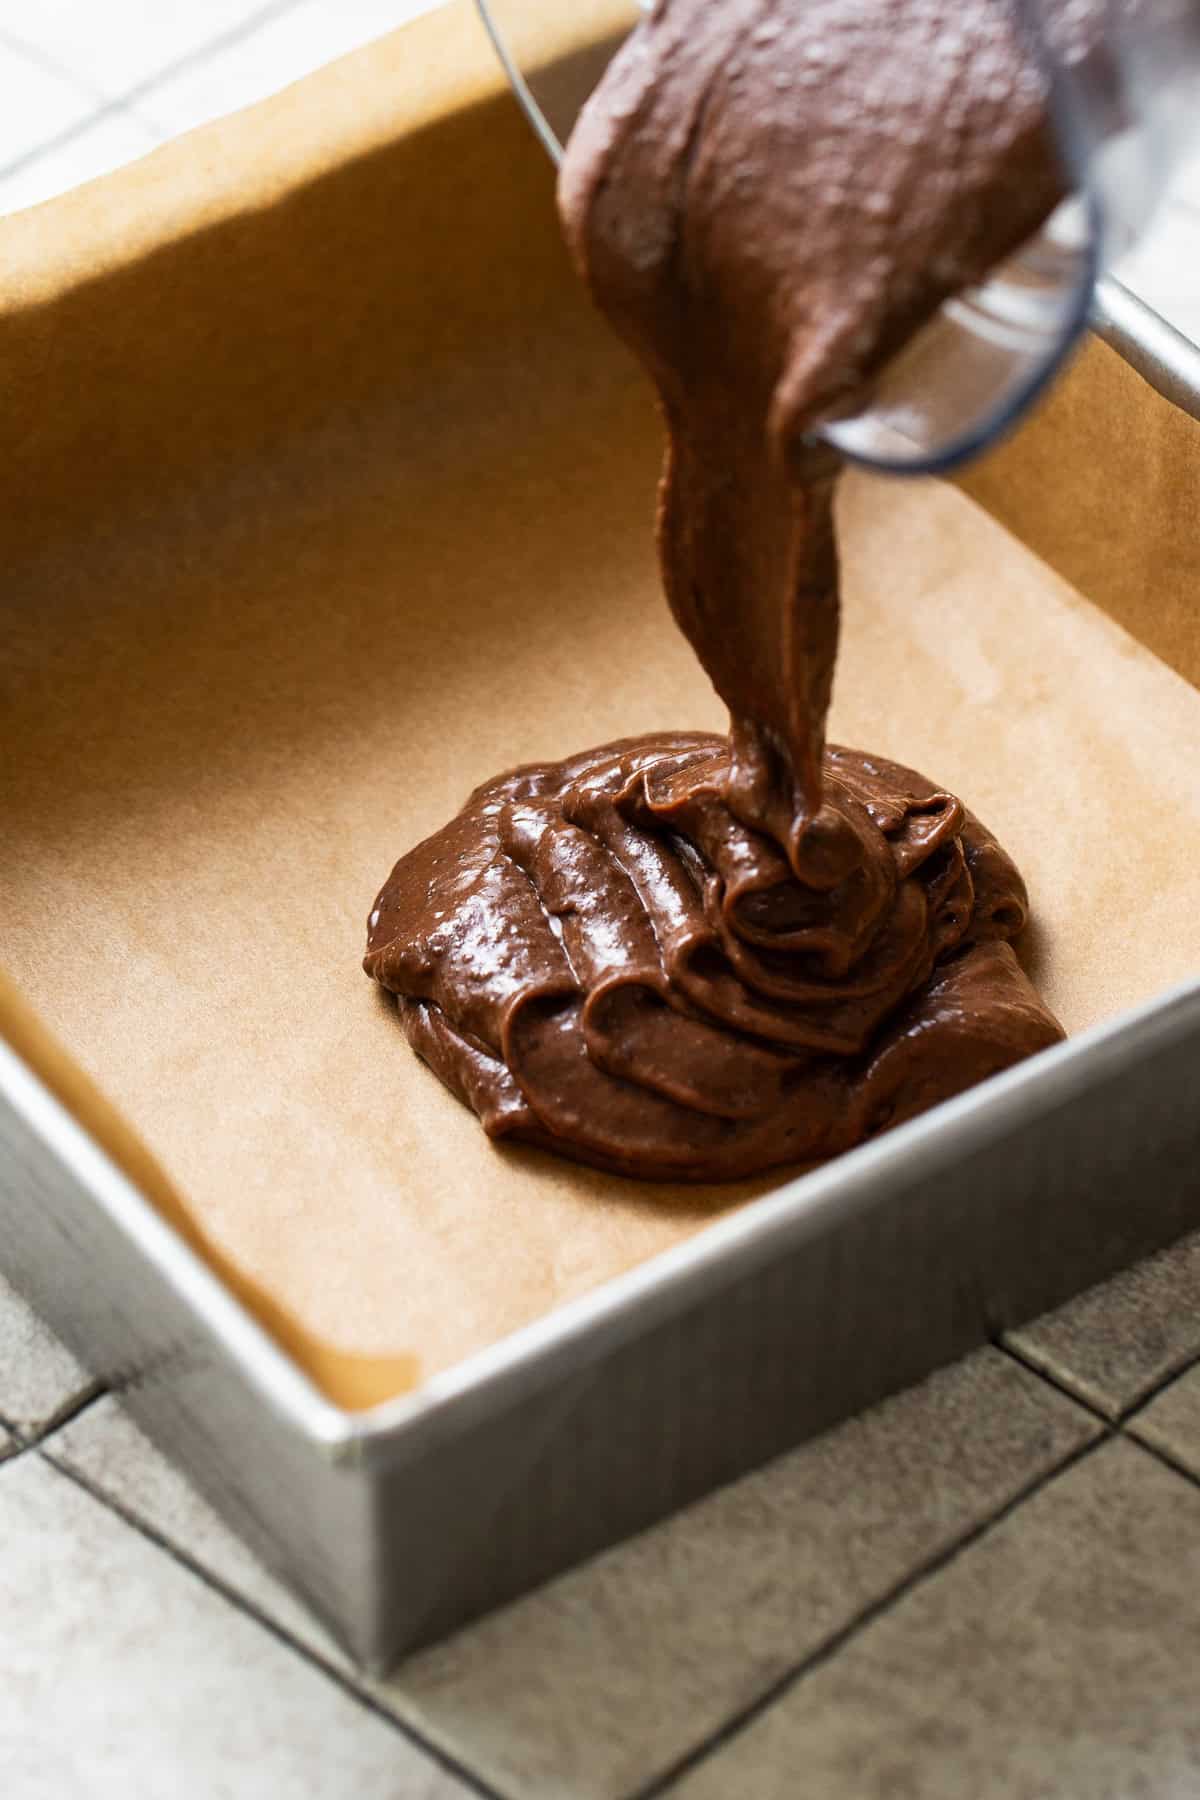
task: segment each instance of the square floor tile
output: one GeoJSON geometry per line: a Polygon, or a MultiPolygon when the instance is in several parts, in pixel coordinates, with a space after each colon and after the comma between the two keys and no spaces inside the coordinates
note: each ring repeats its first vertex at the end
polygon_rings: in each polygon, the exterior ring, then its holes
{"type": "Polygon", "coordinates": [[[0,180],[0,213],[8,213],[42,202],[127,163],[153,149],[159,140],[150,128],[126,114],[116,113],[104,116],[0,180]]]}
{"type": "Polygon", "coordinates": [[[1164,318],[1196,346],[1200,349],[1200,300],[1190,301],[1165,299],[1158,308],[1164,318]]]}
{"type": "Polygon", "coordinates": [[[1200,153],[1194,152],[1187,158],[1171,183],[1171,193],[1173,198],[1191,206],[1200,213],[1200,153]]]}
{"type": "Polygon", "coordinates": [[[1200,1367],[1188,1371],[1160,1393],[1130,1421],[1129,1430],[1144,1441],[1163,1451],[1200,1480],[1200,1367]]]}
{"type": "Polygon", "coordinates": [[[1189,200],[1167,199],[1152,221],[1143,240],[1117,264],[1115,272],[1123,282],[1162,315],[1188,334],[1189,323],[1200,308],[1200,207],[1189,200]]]}
{"type": "Polygon", "coordinates": [[[307,8],[320,14],[326,22],[331,56],[344,53],[396,29],[422,14],[445,4],[448,0],[303,0],[307,8]]]}
{"type": "MultiPolygon", "coordinates": [[[[671,1761],[926,1559],[952,1543],[1097,1432],[1096,1422],[996,1350],[986,1350],[702,1502],[422,1655],[370,1690],[379,1702],[505,1791],[525,1795],[617,1796],[671,1761]]],[[[47,1448],[292,1630],[329,1654],[325,1640],[107,1399],[55,1436],[47,1448]]]]}
{"type": "Polygon", "coordinates": [[[672,1790],[673,1800],[792,1800],[799,1794],[835,1800],[1180,1800],[1200,1793],[1200,1490],[1120,1438],[1090,1453],[815,1670],[672,1790]]]}
{"type": "Polygon", "coordinates": [[[224,46],[214,46],[211,54],[193,59],[186,66],[137,97],[135,110],[161,134],[173,135],[253,103],[316,70],[425,7],[399,4],[389,8],[328,5],[319,0],[296,0],[291,7],[224,46]],[[387,24],[379,23],[384,10],[393,15],[387,24]]]}
{"type": "Polygon", "coordinates": [[[239,1800],[295,1795],[310,1800],[452,1800],[468,1791],[395,1730],[44,1461],[33,1453],[0,1467],[0,1785],[16,1799],[173,1800],[183,1794],[239,1800]]]}
{"type": "Polygon", "coordinates": [[[112,99],[152,79],[184,59],[202,55],[211,43],[252,28],[255,21],[287,9],[290,0],[149,0],[5,0],[0,0],[0,32],[14,42],[24,41],[33,51],[40,52],[84,85],[112,99]]]}
{"type": "Polygon", "coordinates": [[[90,1377],[0,1275],[0,1418],[24,1433],[36,1433],[93,1387],[90,1377]]]}
{"type": "Polygon", "coordinates": [[[39,64],[36,60],[0,40],[0,175],[39,146],[80,124],[96,110],[97,98],[82,85],[39,64]]]}
{"type": "Polygon", "coordinates": [[[1020,1354],[1112,1419],[1142,1401],[1157,1386],[1200,1355],[1200,1232],[1077,1297],[1061,1308],[1008,1335],[1011,1343],[1020,1354]]]}
{"type": "Polygon", "coordinates": [[[82,1477],[91,1487],[112,1497],[125,1511],[140,1520],[297,1639],[330,1661],[341,1661],[341,1654],[315,1619],[270,1574],[222,1522],[179,1471],[153,1447],[112,1395],[104,1396],[44,1442],[47,1458],[82,1477]]]}

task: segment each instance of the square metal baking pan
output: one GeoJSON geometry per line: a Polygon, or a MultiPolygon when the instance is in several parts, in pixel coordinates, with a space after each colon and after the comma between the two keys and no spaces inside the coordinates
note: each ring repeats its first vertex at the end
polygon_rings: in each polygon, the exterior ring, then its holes
{"type": "MultiPolygon", "coordinates": [[[[334,1407],[145,1198],[26,1059],[0,1041],[0,1263],[81,1359],[120,1390],[132,1414],[362,1663],[376,1669],[898,1388],[1169,1241],[1200,1221],[1200,981],[1092,1031],[815,1173],[787,1183],[668,1252],[366,1414],[334,1407]]],[[[504,216],[504,163],[524,133],[474,28],[456,6],[403,34],[429,109],[440,93],[444,155],[454,153],[456,108],[485,118],[497,173],[490,191],[474,202],[504,216]]],[[[1106,290],[1098,328],[1165,398],[1200,417],[1200,390],[1188,346],[1118,288],[1106,290]]],[[[500,229],[518,238],[526,226],[517,209],[500,229]]]]}

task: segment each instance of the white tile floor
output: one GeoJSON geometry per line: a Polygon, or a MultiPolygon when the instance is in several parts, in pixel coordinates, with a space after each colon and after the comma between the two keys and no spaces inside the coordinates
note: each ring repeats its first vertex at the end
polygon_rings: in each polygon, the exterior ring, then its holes
{"type": "Polygon", "coordinates": [[[0,1423],[27,1437],[35,1437],[69,1412],[95,1387],[86,1373],[38,1319],[0,1273],[0,1423]]]}
{"type": "Polygon", "coordinates": [[[346,1692],[41,1458],[32,1453],[3,1466],[0,1507],[0,1789],[14,1800],[118,1800],[174,1800],[183,1794],[237,1800],[323,1800],[466,1800],[469,1790],[346,1692]]]}
{"type": "MultiPolygon", "coordinates": [[[[758,1471],[408,1663],[393,1677],[366,1690],[385,1711],[416,1729],[500,1794],[527,1800],[619,1800],[688,1751],[788,1668],[894,1589],[912,1568],[935,1560],[1100,1435],[1098,1421],[995,1349],[988,1349],[758,1471]]],[[[186,1546],[187,1559],[319,1656],[352,1674],[326,1638],[149,1446],[111,1397],[105,1397],[45,1442],[45,1455],[173,1545],[186,1546]]]]}
{"type": "Polygon", "coordinates": [[[30,206],[135,158],[182,131],[261,98],[440,3],[436,0],[201,0],[0,0],[0,214],[30,206]]]}
{"type": "MultiPolygon", "coordinates": [[[[1200,1794],[1200,1736],[1195,1699],[1200,1652],[1200,1326],[1192,1334],[1191,1367],[1131,1417],[1110,1423],[1066,1393],[1095,1362],[1095,1346],[1124,1336],[1145,1347],[1176,1313],[1198,1319],[1200,1269],[1190,1240],[1043,1323],[1058,1359],[1051,1383],[992,1347],[777,1461],[408,1662],[382,1683],[362,1678],[136,1430],[111,1395],[92,1400],[65,1423],[0,1437],[0,1791],[7,1800],[106,1800],[117,1793],[175,1800],[357,1794],[416,1800],[649,1800],[649,1796],[817,1794],[824,1800],[892,1800],[897,1794],[994,1800],[1120,1800],[1135,1792],[1157,1800],[1200,1794]]],[[[36,1392],[51,1404],[74,1391],[74,1365],[11,1296],[0,1314],[0,1416],[15,1417],[17,1396],[36,1392]]]]}

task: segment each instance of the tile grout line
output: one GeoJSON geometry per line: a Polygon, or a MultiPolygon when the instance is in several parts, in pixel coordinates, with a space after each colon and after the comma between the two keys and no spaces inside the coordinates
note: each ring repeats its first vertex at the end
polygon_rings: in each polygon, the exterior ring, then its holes
{"type": "Polygon", "coordinates": [[[1167,1389],[1189,1372],[1200,1367],[1200,1353],[1192,1351],[1173,1364],[1134,1400],[1110,1413],[1099,1403],[1082,1394],[1022,1350],[1007,1341],[1003,1335],[992,1339],[993,1346],[1055,1391],[1072,1401],[1113,1430],[1121,1431],[1167,1389]]]}
{"type": "Polygon", "coordinates": [[[1022,1369],[1057,1393],[1085,1411],[1112,1432],[1119,1428],[1120,1417],[1107,1413],[1101,1405],[1075,1390],[1064,1380],[1043,1366],[1021,1349],[1008,1342],[1006,1336],[1002,1334],[990,1339],[992,1346],[1022,1369]]]}
{"type": "Polygon", "coordinates": [[[27,1435],[27,1448],[37,1448],[60,1430],[74,1421],[94,1404],[112,1391],[107,1383],[95,1377],[48,1416],[34,1433],[27,1435]]]}
{"type": "Polygon", "coordinates": [[[1200,1367],[1200,1353],[1193,1353],[1169,1370],[1133,1402],[1121,1410],[1118,1421],[1123,1426],[1135,1418],[1177,1381],[1194,1369],[1200,1367]]]}
{"type": "Polygon", "coordinates": [[[1143,1452],[1178,1476],[1200,1490],[1200,1474],[1177,1457],[1169,1450],[1141,1436],[1136,1429],[1121,1432],[1125,1438],[1143,1452]]]}
{"type": "Polygon", "coordinates": [[[802,1680],[828,1662],[862,1631],[869,1628],[908,1596],[950,1566],[961,1555],[1010,1518],[1023,1505],[1117,1435],[1109,1422],[1099,1419],[1103,1429],[1024,1485],[993,1513],[978,1521],[868,1604],[719,1727],[628,1796],[626,1800],[659,1800],[680,1780],[745,1731],[802,1680]]]}
{"type": "Polygon", "coordinates": [[[1146,1393],[1123,1409],[1114,1417],[1104,1414],[1097,1406],[1078,1395],[1065,1384],[1000,1340],[994,1340],[996,1346],[1030,1373],[1045,1382],[1050,1388],[1076,1403],[1108,1428],[1111,1435],[1128,1441],[1192,1485],[1200,1488],[1200,1473],[1169,1450],[1144,1436],[1138,1428],[1139,1417],[1160,1395],[1186,1374],[1200,1367],[1200,1356],[1192,1355],[1177,1368],[1160,1378],[1146,1393]]]}
{"type": "Polygon", "coordinates": [[[32,1431],[26,1430],[7,1417],[0,1416],[0,1422],[8,1432],[12,1440],[11,1448],[0,1451],[0,1461],[5,1461],[40,1447],[62,1428],[71,1423],[98,1400],[111,1391],[103,1381],[94,1378],[66,1400],[32,1431]]]}
{"type": "Polygon", "coordinates": [[[25,59],[46,73],[69,84],[100,107],[108,103],[110,96],[103,90],[93,86],[72,69],[48,52],[38,43],[28,40],[5,26],[0,26],[0,46],[25,59]]]}
{"type": "Polygon", "coordinates": [[[0,168],[0,182],[22,172],[48,153],[76,140],[102,120],[127,115],[151,130],[152,125],[135,110],[137,104],[167,80],[235,46],[264,26],[299,6],[302,0],[269,0],[255,12],[236,26],[165,64],[152,75],[106,100],[84,119],[40,142],[0,168]]]}
{"type": "Polygon", "coordinates": [[[482,1800],[510,1799],[412,1724],[392,1713],[343,1670],[297,1638],[238,1591],[195,1560],[183,1549],[58,1457],[40,1440],[36,1448],[50,1466],[180,1566],[338,1687],[355,1702],[390,1726],[393,1730],[482,1800]]]}

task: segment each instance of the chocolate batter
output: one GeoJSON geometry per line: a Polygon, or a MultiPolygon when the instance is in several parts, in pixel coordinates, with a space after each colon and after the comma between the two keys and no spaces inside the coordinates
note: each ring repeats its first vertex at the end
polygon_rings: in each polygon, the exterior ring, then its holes
{"type": "Polygon", "coordinates": [[[807,438],[816,419],[861,398],[873,372],[949,297],[1011,251],[1040,225],[1060,191],[1041,78],[1003,0],[663,0],[616,57],[570,141],[559,196],[568,241],[600,307],[656,379],[670,435],[658,520],[663,581],[674,614],[730,711],[729,738],[683,733],[625,741],[485,783],[450,824],[400,860],[371,913],[365,969],[396,994],[409,1042],[495,1136],[514,1136],[623,1174],[718,1180],[833,1155],[1060,1038],[1008,944],[1026,921],[1025,887],[1008,857],[959,801],[898,765],[823,744],[839,624],[832,459],[807,438]]]}

